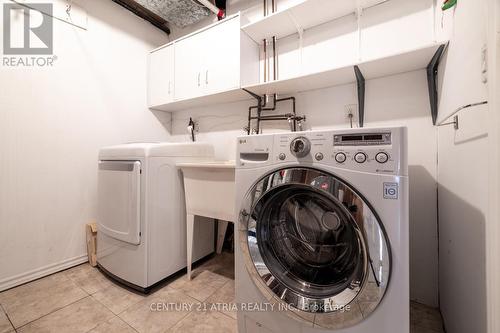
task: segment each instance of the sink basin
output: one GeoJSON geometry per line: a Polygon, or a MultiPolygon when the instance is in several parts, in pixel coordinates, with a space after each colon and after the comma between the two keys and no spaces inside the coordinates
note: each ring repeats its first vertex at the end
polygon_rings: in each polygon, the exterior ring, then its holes
{"type": "Polygon", "coordinates": [[[234,205],[235,197],[235,161],[210,161],[208,162],[180,163],[176,165],[183,171],[187,214],[204,216],[226,221],[235,222],[235,209],[234,205]]]}

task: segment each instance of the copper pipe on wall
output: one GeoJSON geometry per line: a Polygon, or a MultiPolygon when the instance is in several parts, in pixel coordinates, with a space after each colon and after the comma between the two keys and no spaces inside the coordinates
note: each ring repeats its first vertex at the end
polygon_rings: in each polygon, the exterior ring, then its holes
{"type": "MultiPolygon", "coordinates": [[[[263,13],[264,17],[268,16],[269,14],[269,10],[268,5],[269,5],[267,0],[263,0],[263,13]]],[[[277,5],[276,0],[271,0],[271,13],[275,13],[277,9],[277,5]]]]}
{"type": "Polygon", "coordinates": [[[264,74],[263,72],[264,78],[264,82],[267,82],[268,80],[267,71],[268,73],[268,68],[267,64],[268,60],[267,49],[267,39],[264,39],[263,42],[264,61],[264,74]]]}
{"type": "Polygon", "coordinates": [[[277,59],[278,61],[276,50],[276,44],[277,40],[275,36],[273,36],[273,80],[277,80],[278,78],[278,68],[277,59]]]}
{"type": "MultiPolygon", "coordinates": [[[[267,51],[267,39],[263,39],[264,61],[264,82],[268,82],[271,78],[270,77],[270,62],[269,57],[267,51]]],[[[276,44],[277,40],[275,36],[272,38],[273,52],[273,80],[277,80],[277,63],[276,44]]],[[[263,0],[263,13],[264,17],[269,16],[268,0],[263,0]]],[[[271,13],[275,13],[277,9],[277,0],[271,0],[271,13]]]]}

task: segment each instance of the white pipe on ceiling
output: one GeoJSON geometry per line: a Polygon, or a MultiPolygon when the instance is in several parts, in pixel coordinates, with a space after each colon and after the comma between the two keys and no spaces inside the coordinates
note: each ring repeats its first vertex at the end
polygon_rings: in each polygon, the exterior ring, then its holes
{"type": "Polygon", "coordinates": [[[196,0],[199,2],[209,9],[211,11],[217,15],[219,12],[219,8],[216,7],[213,3],[208,0],[196,0]]]}

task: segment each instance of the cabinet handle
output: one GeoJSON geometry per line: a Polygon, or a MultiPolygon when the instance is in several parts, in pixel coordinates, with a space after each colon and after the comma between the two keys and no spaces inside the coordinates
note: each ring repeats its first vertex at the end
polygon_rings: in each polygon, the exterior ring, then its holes
{"type": "Polygon", "coordinates": [[[199,88],[201,84],[200,83],[200,79],[201,73],[198,73],[198,86],[199,88]]]}
{"type": "Polygon", "coordinates": [[[168,93],[170,96],[171,92],[171,81],[169,81],[168,88],[168,93]]]}
{"type": "Polygon", "coordinates": [[[206,75],[205,82],[208,86],[208,70],[206,70],[206,75]]]}

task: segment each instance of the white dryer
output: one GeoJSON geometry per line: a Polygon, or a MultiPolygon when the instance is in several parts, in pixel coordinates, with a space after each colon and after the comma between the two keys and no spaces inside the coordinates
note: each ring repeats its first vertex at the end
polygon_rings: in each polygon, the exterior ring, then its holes
{"type": "MultiPolygon", "coordinates": [[[[200,143],[135,143],[102,148],[99,154],[98,177],[97,258],[98,266],[106,273],[117,280],[133,288],[146,292],[156,283],[186,267],[186,225],[185,204],[181,174],[175,165],[180,162],[193,162],[213,160],[214,151],[212,145],[200,143]]],[[[210,223],[199,223],[195,232],[194,261],[214,252],[214,226],[210,223]]]]}
{"type": "Polygon", "coordinates": [[[287,332],[386,333],[390,332],[409,333],[409,248],[407,138],[406,128],[377,128],[303,132],[240,137],[237,144],[236,195],[238,242],[236,249],[236,299],[239,304],[238,321],[239,332],[287,332]]]}

